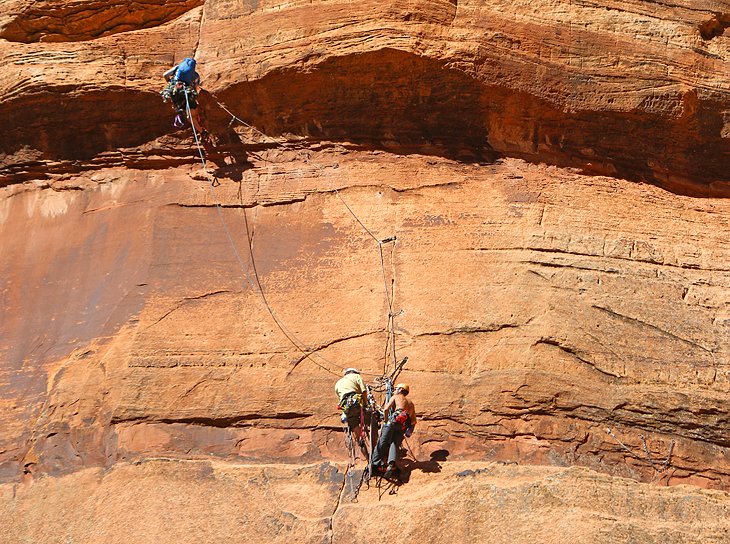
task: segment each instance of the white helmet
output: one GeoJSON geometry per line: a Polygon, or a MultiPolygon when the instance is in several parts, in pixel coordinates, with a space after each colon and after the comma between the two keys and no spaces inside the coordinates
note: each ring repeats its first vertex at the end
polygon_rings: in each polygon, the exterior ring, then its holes
{"type": "Polygon", "coordinates": [[[343,373],[343,376],[345,376],[351,373],[354,373],[359,374],[359,371],[355,368],[346,368],[343,373]]]}

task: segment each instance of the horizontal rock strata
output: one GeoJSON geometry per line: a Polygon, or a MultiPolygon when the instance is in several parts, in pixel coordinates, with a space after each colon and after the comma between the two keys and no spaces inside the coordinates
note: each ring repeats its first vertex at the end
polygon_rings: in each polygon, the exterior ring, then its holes
{"type": "MultiPolygon", "coordinates": [[[[104,36],[159,26],[203,4],[204,0],[118,0],[114,1],[64,0],[53,0],[40,3],[23,0],[11,0],[4,3],[2,18],[0,18],[0,38],[13,42],[31,43],[36,42],[61,42],[90,40],[104,36]]],[[[714,32],[708,28],[707,32],[714,32]]]]}
{"type": "MultiPolygon", "coordinates": [[[[154,105],[162,71],[192,53],[199,60],[213,120],[228,121],[214,97],[235,108],[246,120],[270,134],[290,133],[315,139],[345,140],[401,152],[418,152],[464,159],[488,159],[501,155],[583,168],[587,171],[652,182],[687,194],[728,194],[730,84],[727,77],[730,46],[724,31],[730,9],[725,1],[679,4],[634,2],[472,2],[426,1],[414,3],[239,3],[211,0],[174,20],[149,29],[67,44],[7,43],[0,48],[0,62],[7,74],[0,86],[0,112],[14,122],[0,137],[6,167],[44,158],[48,160],[88,158],[121,147],[135,146],[162,134],[169,121],[162,104],[154,105]]],[[[86,2],[89,23],[113,7],[86,2]]],[[[150,14],[162,7],[150,2],[150,14]]]]}
{"type": "Polygon", "coordinates": [[[109,471],[90,469],[59,479],[46,479],[29,488],[0,485],[0,514],[11,523],[4,529],[11,542],[68,540],[90,542],[146,542],[165,543],[191,539],[204,542],[351,542],[353,538],[366,543],[382,541],[383,531],[396,532],[406,539],[429,538],[436,533],[445,542],[464,542],[486,538],[495,543],[529,543],[538,538],[546,543],[577,542],[623,543],[631,539],[647,543],[726,542],[729,534],[727,494],[681,487],[662,488],[599,475],[585,469],[515,467],[496,464],[425,462],[411,472],[409,483],[398,488],[361,488],[356,504],[352,500],[359,472],[345,469],[344,465],[245,465],[206,461],[183,462],[160,459],[135,465],[121,464],[109,471]],[[71,517],[60,514],[74,511],[71,517]]]}
{"type": "Polygon", "coordinates": [[[726,492],[730,486],[728,392],[730,380],[730,81],[729,4],[725,1],[534,1],[298,2],[30,2],[15,0],[0,7],[0,240],[0,510],[16,542],[64,539],[106,542],[152,539],[211,539],[250,527],[268,542],[370,540],[366,522],[375,516],[387,534],[393,505],[405,505],[415,513],[400,529],[409,538],[467,541],[493,534],[493,541],[720,542],[727,540],[726,492]],[[357,505],[348,504],[359,474],[342,466],[346,454],[332,386],[344,367],[357,366],[370,383],[407,355],[399,380],[410,382],[421,422],[406,446],[416,460],[411,481],[394,496],[371,489],[357,505]],[[211,138],[201,149],[190,131],[171,129],[171,109],[159,99],[162,72],[188,55],[196,57],[205,88],[199,101],[211,138]],[[133,535],[134,525],[118,521],[155,515],[154,526],[175,530],[133,535]],[[225,505],[217,518],[199,505],[225,505]],[[82,512],[70,523],[62,513],[82,512]]]}
{"type": "Polygon", "coordinates": [[[26,232],[25,239],[9,238],[3,268],[8,309],[3,326],[4,389],[7,397],[4,474],[11,479],[24,470],[55,473],[152,454],[241,456],[245,458],[341,458],[343,452],[331,385],[342,367],[354,365],[368,371],[370,381],[382,371],[388,309],[382,279],[393,286],[397,353],[410,358],[401,376],[413,385],[422,422],[411,446],[420,454],[444,448],[459,456],[557,464],[580,464],[622,475],[724,488],[728,485],[726,426],[729,262],[725,229],[730,211],[725,200],[678,197],[656,188],[510,161],[485,167],[426,157],[354,151],[335,147],[267,151],[236,181],[222,177],[229,167],[222,162],[220,186],[208,189],[196,167],[164,172],[103,170],[57,182],[47,189],[6,188],[4,232],[26,232]],[[377,245],[354,219],[352,210],[378,239],[398,238],[385,248],[382,268],[377,245]],[[307,359],[301,349],[318,352],[307,359]]]}

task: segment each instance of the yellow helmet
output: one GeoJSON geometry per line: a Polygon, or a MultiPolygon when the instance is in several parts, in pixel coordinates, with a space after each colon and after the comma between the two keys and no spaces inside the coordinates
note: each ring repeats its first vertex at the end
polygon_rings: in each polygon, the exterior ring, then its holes
{"type": "Polygon", "coordinates": [[[401,390],[406,394],[408,394],[410,389],[408,384],[404,383],[400,383],[395,385],[395,391],[401,390]]]}

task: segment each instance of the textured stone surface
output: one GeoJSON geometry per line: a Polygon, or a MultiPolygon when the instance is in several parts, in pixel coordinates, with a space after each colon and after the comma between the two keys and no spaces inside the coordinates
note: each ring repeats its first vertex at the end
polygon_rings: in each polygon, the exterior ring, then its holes
{"type": "MultiPolygon", "coordinates": [[[[108,497],[158,485],[174,494],[193,485],[201,501],[246,506],[240,496],[256,492],[242,480],[270,471],[278,493],[291,498],[312,494],[313,510],[292,514],[280,505],[262,505],[256,523],[263,540],[286,527],[296,541],[339,540],[405,494],[425,504],[406,533],[427,539],[434,527],[455,542],[494,533],[494,542],[542,540],[711,542],[726,539],[726,494],[644,484],[685,484],[727,490],[730,485],[728,393],[730,356],[729,56],[727,2],[380,2],[250,3],[210,0],[203,2],[149,2],[125,16],[126,2],[6,2],[0,9],[0,113],[6,125],[0,137],[0,483],[16,541],[53,540],[66,508],[86,512],[68,529],[71,540],[130,541],[130,533],[117,532],[108,497]],[[322,462],[346,458],[331,386],[343,367],[358,366],[370,381],[383,373],[388,315],[391,296],[397,358],[410,357],[399,379],[410,382],[421,421],[409,445],[421,460],[444,450],[453,462],[517,462],[499,469],[498,481],[414,474],[408,493],[346,509],[337,507],[342,475],[335,484],[310,481],[322,462]],[[170,132],[170,110],[157,97],[162,71],[187,55],[196,55],[207,91],[202,100],[213,142],[205,154],[218,186],[210,188],[189,131],[170,132]],[[493,511],[505,500],[504,524],[525,528],[518,534],[495,534],[493,511]],[[634,515],[646,494],[670,514],[634,515]],[[450,512],[468,511],[477,524],[445,524],[450,512]],[[242,468],[241,462],[294,464],[295,468],[242,468]],[[550,536],[543,527],[561,515],[568,521],[550,536]],[[551,497],[548,506],[532,500],[533,486],[551,497]],[[350,212],[377,238],[397,239],[379,247],[350,212]],[[237,473],[227,478],[210,480],[210,470],[237,473]],[[232,121],[223,104],[252,126],[232,121]],[[594,493],[598,510],[583,514],[594,493]],[[44,526],[39,513],[60,516],[44,526]]],[[[203,527],[203,510],[189,523],[203,541],[238,527],[239,517],[203,527]]],[[[146,515],[168,508],[158,496],[146,515]]]]}
{"type": "Polygon", "coordinates": [[[9,238],[2,267],[8,308],[2,325],[9,429],[3,461],[9,478],[31,462],[35,470],[57,472],[138,456],[167,454],[319,459],[343,455],[330,385],[341,367],[354,364],[375,375],[381,373],[387,311],[378,248],[346,209],[343,199],[379,239],[397,235],[397,244],[384,247],[387,282],[393,277],[397,353],[411,357],[401,377],[412,383],[423,421],[414,440],[418,452],[444,448],[459,456],[501,458],[540,463],[581,464],[636,478],[661,478],[725,488],[728,484],[727,429],[729,248],[725,234],[730,211],[726,200],[679,197],[656,188],[608,178],[589,177],[512,160],[485,167],[426,157],[354,152],[335,146],[317,150],[272,151],[237,181],[224,178],[214,192],[179,168],[165,173],[100,171],[88,178],[74,177],[78,190],[7,188],[4,232],[25,232],[25,238],[9,238]],[[318,349],[321,357],[306,359],[275,324],[256,286],[245,236],[250,236],[259,280],[273,314],[300,345],[318,349]],[[619,440],[635,453],[628,457],[619,440]]]}
{"type": "MultiPolygon", "coordinates": [[[[87,158],[116,148],[137,145],[165,132],[168,120],[155,95],[162,70],[191,53],[201,62],[201,73],[209,90],[255,125],[271,134],[287,133],[316,139],[345,140],[393,150],[433,153],[460,158],[489,158],[499,154],[580,167],[590,171],[655,182],[674,189],[695,194],[728,194],[730,84],[727,77],[730,46],[725,32],[730,6],[726,0],[678,3],[534,1],[450,2],[446,1],[390,2],[245,3],[211,0],[165,25],[86,41],[60,44],[4,42],[0,48],[0,63],[6,75],[0,83],[0,113],[11,122],[0,138],[6,166],[18,168],[41,157],[49,160],[87,158]]],[[[89,31],[99,32],[96,21],[125,3],[66,2],[63,6],[85,5],[89,31]]],[[[18,1],[4,9],[5,19],[32,9],[49,9],[62,4],[56,1],[41,8],[18,1]]],[[[164,20],[157,2],[150,2],[138,17],[164,20]]],[[[222,121],[225,116],[209,99],[212,116],[222,121]]],[[[163,3],[172,11],[195,3],[163,3]]]]}
{"type": "Polygon", "coordinates": [[[362,489],[357,504],[351,501],[358,474],[336,465],[244,465],[205,461],[187,462],[156,460],[136,465],[121,464],[108,471],[88,469],[69,476],[39,480],[32,486],[0,485],[0,516],[9,521],[3,531],[10,542],[37,542],[170,543],[193,540],[199,542],[310,542],[315,543],[382,542],[384,534],[397,534],[410,540],[432,540],[436,534],[441,542],[527,543],[536,541],[559,544],[568,541],[579,543],[684,543],[688,542],[723,543],[730,538],[728,494],[680,486],[666,489],[573,468],[520,467],[472,463],[436,463],[412,470],[409,483],[398,488],[362,489]]]}
{"type": "Polygon", "coordinates": [[[337,467],[325,464],[312,466],[245,466],[206,462],[179,462],[159,460],[136,465],[121,465],[109,471],[88,469],[63,478],[40,480],[31,487],[0,486],[0,515],[4,520],[4,537],[6,542],[97,542],[101,543],[144,542],[170,543],[184,541],[207,542],[294,542],[319,543],[328,540],[330,519],[337,504],[343,478],[337,467]]]}
{"type": "Polygon", "coordinates": [[[53,0],[40,3],[23,0],[10,0],[3,3],[3,13],[0,19],[0,38],[13,42],[60,42],[89,40],[108,35],[154,27],[169,21],[190,10],[203,4],[204,0],[123,0],[111,1],[77,0],[53,0]]]}

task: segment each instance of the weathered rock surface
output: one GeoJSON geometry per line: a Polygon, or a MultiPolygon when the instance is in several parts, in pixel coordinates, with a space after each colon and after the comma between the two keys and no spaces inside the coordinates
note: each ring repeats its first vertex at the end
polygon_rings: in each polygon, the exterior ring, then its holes
{"type": "MultiPolygon", "coordinates": [[[[203,4],[205,0],[114,0],[110,1],[78,0],[47,0],[41,3],[24,0],[9,0],[4,3],[2,16],[0,20],[0,38],[13,42],[60,42],[89,40],[113,34],[155,27],[172,20],[184,13],[203,4]]],[[[708,28],[707,32],[714,32],[713,28],[708,28]]]]}
{"type": "Polygon", "coordinates": [[[382,542],[384,534],[397,534],[406,539],[431,541],[438,534],[440,542],[528,543],[536,541],[558,544],[566,542],[587,543],[725,543],[730,537],[730,501],[726,493],[686,487],[657,487],[574,468],[522,467],[472,463],[424,463],[410,473],[410,482],[398,488],[385,487],[362,490],[356,503],[351,502],[359,474],[340,465],[245,465],[206,461],[151,460],[138,465],[120,464],[110,470],[90,469],[56,479],[43,479],[30,488],[0,484],[0,516],[10,521],[4,530],[11,542],[170,543],[185,541],[208,542],[293,542],[313,543],[382,542]]]}
{"type": "Polygon", "coordinates": [[[508,161],[485,167],[426,157],[354,152],[334,146],[316,150],[272,151],[238,180],[224,179],[214,190],[179,169],[164,172],[98,171],[89,177],[71,176],[77,189],[8,187],[2,232],[26,234],[4,240],[5,315],[2,330],[6,401],[5,474],[11,478],[27,466],[54,473],[151,454],[208,454],[289,460],[343,455],[331,384],[342,367],[355,364],[375,376],[382,372],[387,312],[378,246],[348,212],[345,202],[378,238],[397,237],[384,251],[386,283],[393,279],[397,353],[411,357],[401,377],[412,383],[423,420],[413,448],[422,453],[444,448],[459,456],[582,465],[641,478],[662,478],[724,488],[728,485],[727,432],[729,247],[726,236],[730,206],[725,200],[678,197],[657,188],[508,161]],[[318,350],[318,356],[306,359],[279,328],[261,298],[255,272],[275,317],[300,346],[318,350]],[[253,264],[246,239],[252,239],[253,264]],[[635,451],[631,458],[619,443],[635,451]]]}
{"type": "MultiPolygon", "coordinates": [[[[345,140],[393,150],[435,153],[458,158],[490,157],[500,154],[579,167],[607,174],[650,181],[693,194],[728,194],[730,155],[729,37],[725,34],[730,6],[726,1],[680,2],[581,2],[542,0],[473,2],[421,1],[414,3],[373,2],[257,3],[210,0],[171,22],[144,30],[151,21],[161,21],[199,2],[151,2],[129,20],[114,16],[124,29],[143,28],[90,41],[55,44],[5,42],[0,49],[0,60],[5,76],[0,84],[0,114],[11,122],[0,138],[6,165],[32,164],[39,156],[50,160],[88,158],[101,152],[142,143],[165,132],[168,120],[156,96],[161,71],[185,55],[196,53],[208,89],[268,134],[291,133],[317,139],[345,140]]],[[[10,3],[4,16],[6,36],[24,17],[44,29],[22,30],[30,39],[40,32],[66,39],[84,39],[111,31],[97,20],[108,18],[127,3],[51,2],[40,7],[23,1],[10,3]],[[62,30],[48,29],[55,17],[25,17],[27,12],[83,9],[87,28],[68,14],[62,30]]]]}
{"type": "Polygon", "coordinates": [[[0,136],[0,456],[1,517],[16,519],[10,533],[16,542],[53,540],[59,531],[74,541],[181,540],[174,535],[114,533],[120,508],[132,519],[198,507],[177,529],[207,540],[226,532],[239,541],[340,541],[376,515],[386,530],[393,501],[411,501],[418,512],[405,532],[413,538],[441,534],[456,542],[494,534],[493,542],[564,541],[717,542],[727,540],[725,493],[645,484],[685,484],[727,490],[730,486],[730,240],[730,98],[728,2],[558,2],[250,3],[211,1],[126,3],[9,1],[0,8],[0,111],[6,127],[0,136]],[[418,473],[398,497],[364,496],[359,507],[340,508],[343,469],[320,463],[345,459],[332,385],[343,366],[358,366],[375,380],[394,354],[386,352],[388,314],[394,314],[396,359],[410,357],[399,378],[411,383],[421,421],[409,445],[419,460],[444,451],[465,470],[480,470],[496,459],[520,463],[460,477],[418,473]],[[194,53],[207,89],[202,101],[215,142],[205,150],[210,172],[220,184],[210,187],[189,132],[170,133],[170,111],[157,96],[163,69],[194,53]],[[197,504],[164,506],[149,490],[150,508],[138,501],[138,486],[225,505],[229,515],[211,516],[197,504]],[[235,516],[267,480],[274,480],[255,516],[235,516]],[[61,515],[72,508],[84,512],[73,525],[61,515]],[[476,524],[446,522],[466,511],[476,524]],[[235,534],[244,523],[263,537],[235,534]],[[234,124],[223,105],[242,117],[234,124]]]}

